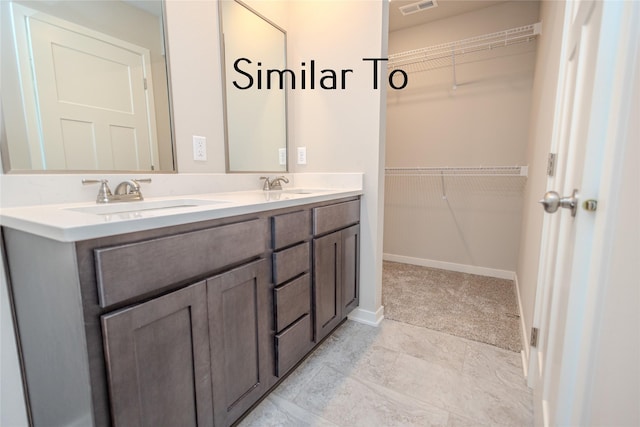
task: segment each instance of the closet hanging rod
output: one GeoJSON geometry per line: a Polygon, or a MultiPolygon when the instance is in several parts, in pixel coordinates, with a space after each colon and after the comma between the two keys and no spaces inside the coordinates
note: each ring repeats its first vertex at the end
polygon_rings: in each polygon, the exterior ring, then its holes
{"type": "Polygon", "coordinates": [[[487,176],[526,177],[528,173],[528,166],[499,166],[489,167],[481,166],[479,167],[391,167],[385,168],[385,172],[386,176],[487,176]]]}
{"type": "Polygon", "coordinates": [[[403,66],[451,58],[452,54],[459,56],[484,50],[488,50],[529,41],[535,39],[541,32],[541,22],[524,26],[456,41],[388,55],[388,68],[391,69],[399,68],[403,66]]]}

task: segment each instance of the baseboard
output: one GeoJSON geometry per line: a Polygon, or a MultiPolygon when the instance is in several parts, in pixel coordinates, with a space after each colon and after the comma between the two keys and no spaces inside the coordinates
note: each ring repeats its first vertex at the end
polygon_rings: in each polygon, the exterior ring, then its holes
{"type": "Polygon", "coordinates": [[[511,271],[456,263],[411,257],[386,253],[382,255],[385,261],[389,261],[422,266],[478,275],[511,280],[515,280],[515,272],[511,271]]]}
{"type": "Polygon", "coordinates": [[[527,378],[528,376],[528,368],[529,364],[530,350],[527,330],[524,318],[522,306],[522,301],[521,296],[519,290],[519,286],[517,274],[514,274],[514,279],[519,313],[521,330],[521,342],[522,348],[521,352],[522,356],[524,377],[527,378]]]}
{"type": "Polygon", "coordinates": [[[525,381],[527,378],[528,380],[528,362],[526,352],[523,350],[521,350],[521,354],[523,373],[525,381]]]}
{"type": "Polygon", "coordinates": [[[358,307],[351,311],[349,315],[348,314],[348,319],[361,323],[366,324],[372,326],[378,327],[384,318],[384,307],[380,306],[375,312],[369,311],[358,307]]]}

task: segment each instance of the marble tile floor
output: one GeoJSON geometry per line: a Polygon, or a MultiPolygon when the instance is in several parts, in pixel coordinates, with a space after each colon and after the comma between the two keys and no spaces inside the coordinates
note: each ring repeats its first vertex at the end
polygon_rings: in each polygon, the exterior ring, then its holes
{"type": "Polygon", "coordinates": [[[243,427],[296,426],[337,426],[344,427],[367,426],[441,426],[456,427],[479,426],[529,426],[533,424],[532,395],[523,376],[521,354],[425,328],[385,319],[378,328],[351,321],[345,322],[323,343],[284,381],[239,424],[243,427]]]}

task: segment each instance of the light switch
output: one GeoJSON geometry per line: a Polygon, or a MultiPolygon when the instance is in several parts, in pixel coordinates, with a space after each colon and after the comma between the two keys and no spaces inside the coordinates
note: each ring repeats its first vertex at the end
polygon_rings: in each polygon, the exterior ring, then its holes
{"type": "Polygon", "coordinates": [[[193,135],[193,157],[195,161],[207,161],[206,144],[206,137],[198,136],[193,135]]]}
{"type": "Polygon", "coordinates": [[[298,147],[297,150],[297,164],[307,164],[307,156],[306,147],[298,147]]]}
{"type": "Polygon", "coordinates": [[[279,161],[279,165],[286,165],[286,160],[287,162],[286,155],[286,148],[280,148],[278,149],[279,161]]]}

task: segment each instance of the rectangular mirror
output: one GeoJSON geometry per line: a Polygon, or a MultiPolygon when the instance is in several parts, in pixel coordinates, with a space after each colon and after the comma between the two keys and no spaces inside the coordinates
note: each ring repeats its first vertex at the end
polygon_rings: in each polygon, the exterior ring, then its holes
{"type": "Polygon", "coordinates": [[[95,172],[154,171],[169,172],[175,170],[163,12],[161,1],[111,0],[81,1],[2,1],[0,40],[2,68],[1,75],[3,124],[0,144],[5,172],[60,171],[95,172]]]}
{"type": "Polygon", "coordinates": [[[286,32],[281,28],[240,1],[224,0],[219,3],[223,72],[223,84],[225,95],[225,128],[227,163],[227,172],[287,172],[287,83],[285,73],[273,72],[268,78],[268,70],[284,70],[286,66],[286,32]]]}

